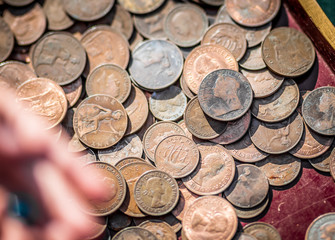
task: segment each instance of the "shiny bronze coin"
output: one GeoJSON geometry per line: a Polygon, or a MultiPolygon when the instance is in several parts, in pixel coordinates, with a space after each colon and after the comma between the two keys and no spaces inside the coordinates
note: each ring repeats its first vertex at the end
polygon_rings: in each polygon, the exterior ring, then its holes
{"type": "Polygon", "coordinates": [[[277,91],[273,94],[265,98],[255,99],[252,104],[251,108],[251,112],[253,116],[262,121],[267,122],[278,122],[283,120],[289,117],[296,109],[298,105],[299,101],[299,95],[300,95],[298,86],[293,79],[286,79],[277,91]]]}
{"type": "Polygon", "coordinates": [[[144,1],[140,0],[118,0],[118,3],[122,5],[125,9],[134,14],[146,14],[152,12],[161,6],[164,2],[164,0],[148,0],[144,1]]]}
{"type": "Polygon", "coordinates": [[[179,4],[170,10],[166,17],[164,21],[164,30],[168,38],[177,45],[181,47],[190,47],[195,45],[200,42],[203,36],[207,29],[208,25],[208,20],[205,11],[201,8],[195,5],[191,4],[179,4]]]}
{"type": "Polygon", "coordinates": [[[230,121],[238,119],[246,113],[250,107],[253,100],[253,94],[251,86],[248,80],[241,73],[227,69],[221,69],[209,73],[202,81],[199,89],[198,98],[201,107],[206,114],[215,119],[221,121],[230,121]]]}
{"type": "Polygon", "coordinates": [[[144,42],[136,48],[133,52],[132,56],[133,58],[129,68],[129,72],[138,85],[146,89],[153,91],[157,90],[161,90],[171,85],[176,82],[180,75],[182,71],[183,65],[183,58],[179,48],[170,42],[163,40],[149,40],[144,42]]]}
{"type": "Polygon", "coordinates": [[[67,109],[67,100],[63,89],[50,79],[42,78],[34,78],[26,81],[17,88],[17,97],[18,101],[24,104],[26,110],[35,114],[40,117],[44,120],[46,129],[50,129],[54,127],[60,123],[66,115],[67,109]]]}
{"type": "Polygon", "coordinates": [[[48,29],[51,30],[63,30],[68,28],[74,24],[74,22],[66,13],[64,9],[64,3],[63,5],[64,0],[46,0],[43,5],[43,9],[46,15],[48,22],[48,29]]]}
{"type": "Polygon", "coordinates": [[[130,93],[131,89],[131,83],[130,78],[126,70],[123,69],[117,65],[111,64],[102,64],[91,71],[86,80],[86,90],[88,97],[97,94],[102,94],[109,95],[115,98],[122,103],[127,99],[130,93]]]}
{"type": "Polygon", "coordinates": [[[225,3],[227,10],[229,14],[232,18],[234,20],[238,23],[244,26],[250,27],[254,27],[261,26],[271,21],[277,14],[280,8],[281,2],[280,0],[265,0],[261,1],[257,0],[245,1],[242,2],[234,0],[227,0],[225,3]]]}
{"type": "Polygon", "coordinates": [[[88,148],[83,151],[79,152],[78,152],[77,156],[78,155],[77,159],[80,163],[84,165],[91,162],[95,162],[96,161],[96,157],[95,153],[90,149],[88,148]]]}
{"type": "Polygon", "coordinates": [[[185,123],[188,130],[192,134],[198,138],[203,139],[212,139],[217,137],[221,135],[225,130],[227,126],[227,123],[215,120],[209,117],[204,113],[199,104],[198,97],[194,97],[194,98],[190,100],[185,110],[184,117],[185,123]]]}
{"type": "Polygon", "coordinates": [[[158,240],[155,235],[148,230],[140,227],[128,227],[118,232],[112,239],[113,240],[145,240],[158,240]]]}
{"type": "Polygon", "coordinates": [[[290,183],[296,179],[300,171],[301,167],[301,160],[289,154],[282,154],[280,155],[269,155],[266,159],[256,163],[256,166],[261,169],[268,179],[270,185],[275,186],[282,186],[286,185],[290,183]]]}
{"type": "Polygon", "coordinates": [[[332,230],[335,223],[335,212],[332,212],[321,215],[315,219],[313,221],[309,226],[306,232],[304,240],[318,240],[325,239],[327,240],[333,238],[333,230],[332,230]]]}
{"type": "Polygon", "coordinates": [[[68,101],[69,107],[73,107],[76,104],[80,97],[82,93],[82,80],[80,76],[78,79],[71,83],[67,85],[62,86],[63,89],[66,95],[66,97],[68,101]]]}
{"type": "Polygon", "coordinates": [[[132,35],[134,27],[132,18],[129,12],[124,9],[123,7],[118,4],[116,4],[112,12],[112,21],[110,25],[112,28],[117,29],[128,39],[130,39],[132,35]]]}
{"type": "Polygon", "coordinates": [[[247,47],[247,43],[244,32],[241,28],[235,25],[227,23],[219,23],[212,26],[207,30],[202,39],[201,44],[215,44],[220,45],[228,49],[233,55],[238,62],[244,55],[246,51],[247,47]]]}
{"type": "Polygon", "coordinates": [[[106,231],[107,225],[107,219],[104,217],[98,217],[96,218],[92,218],[91,221],[90,225],[88,228],[88,232],[89,232],[83,239],[87,240],[96,239],[101,236],[106,231]]]}
{"type": "Polygon", "coordinates": [[[25,6],[33,2],[35,0],[2,0],[9,5],[17,7],[20,7],[25,6]]]}
{"type": "Polygon", "coordinates": [[[172,85],[164,90],[157,92],[153,92],[149,99],[149,104],[150,110],[157,119],[165,121],[176,121],[182,117],[186,108],[187,102],[187,98],[179,87],[172,85]]]}
{"type": "Polygon", "coordinates": [[[262,45],[262,53],[263,59],[266,64],[271,70],[280,75],[288,77],[296,77],[301,75],[307,72],[312,66],[314,62],[315,58],[315,51],[312,43],[310,39],[303,33],[295,29],[286,27],[281,27],[273,30],[268,34],[264,41],[262,45]]]}
{"type": "Polygon", "coordinates": [[[113,230],[115,231],[119,231],[129,226],[131,226],[130,225],[132,221],[131,217],[130,217],[119,211],[117,211],[112,214],[108,216],[108,227],[113,230]]]}
{"type": "Polygon", "coordinates": [[[221,240],[228,240],[232,239],[236,232],[238,223],[237,217],[235,211],[233,207],[228,201],[223,198],[216,196],[204,196],[194,201],[187,209],[184,216],[183,221],[183,230],[187,238],[191,240],[194,239],[221,240]]]}
{"type": "Polygon", "coordinates": [[[3,18],[0,18],[0,62],[1,62],[7,59],[11,53],[14,47],[14,37],[13,33],[10,28],[8,24],[5,22],[3,18]]]}
{"type": "Polygon", "coordinates": [[[228,153],[228,151],[221,146],[217,144],[206,142],[197,144],[198,148],[200,152],[200,160],[198,165],[196,169],[188,176],[182,179],[185,186],[191,191],[199,195],[211,195],[220,193],[227,189],[232,182],[235,174],[235,164],[233,159],[228,153]]]}
{"type": "Polygon", "coordinates": [[[181,230],[182,226],[179,220],[175,218],[172,214],[165,214],[167,215],[159,216],[148,216],[140,218],[133,218],[134,223],[138,226],[139,225],[144,222],[150,220],[160,220],[165,222],[171,226],[175,233],[177,233],[181,230]]]}
{"type": "Polygon", "coordinates": [[[249,129],[249,134],[253,143],[261,150],[268,153],[273,154],[279,154],[287,152],[297,145],[302,136],[304,126],[302,117],[295,111],[289,118],[283,121],[275,123],[268,123],[262,122],[254,118],[252,120],[251,125],[249,129]]]}
{"type": "Polygon", "coordinates": [[[181,88],[185,95],[190,99],[191,99],[195,96],[191,91],[187,85],[185,81],[183,76],[180,77],[180,82],[179,80],[181,88]]]}
{"type": "Polygon", "coordinates": [[[94,216],[106,216],[116,211],[120,207],[124,200],[126,195],[126,184],[125,180],[119,171],[113,166],[109,164],[101,162],[91,162],[84,167],[93,169],[96,173],[96,181],[105,186],[105,188],[109,190],[105,197],[100,199],[89,199],[88,204],[82,209],[87,213],[94,216]]]}
{"type": "Polygon", "coordinates": [[[125,110],[121,103],[120,103],[113,97],[106,95],[94,95],[83,100],[78,107],[73,119],[73,125],[76,133],[81,141],[88,146],[97,149],[102,149],[110,147],[114,145],[124,136],[127,126],[127,115],[125,110]]]}
{"type": "Polygon", "coordinates": [[[254,222],[246,225],[243,229],[244,232],[253,236],[257,239],[262,239],[277,240],[281,240],[281,237],[277,229],[275,228],[271,225],[267,223],[261,222],[254,222]]]}
{"type": "Polygon", "coordinates": [[[27,65],[21,62],[17,61],[8,61],[0,63],[0,88],[6,88],[17,89],[19,85],[30,79],[36,78],[37,77],[33,70],[27,65]]]}
{"type": "Polygon", "coordinates": [[[85,51],[80,42],[69,33],[61,32],[53,32],[47,34],[38,41],[36,45],[33,49],[32,56],[32,63],[35,70],[38,76],[42,77],[46,77],[52,79],[60,85],[65,85],[70,83],[77,79],[82,73],[85,67],[86,61],[86,56],[85,51]]]}
{"type": "Polygon", "coordinates": [[[252,208],[244,208],[234,207],[235,210],[238,218],[246,219],[250,219],[258,216],[268,207],[269,203],[269,197],[268,195],[264,201],[263,199],[263,202],[256,206],[252,208]]]}
{"type": "Polygon", "coordinates": [[[128,164],[138,162],[145,162],[145,160],[141,158],[137,157],[128,157],[124,158],[118,161],[115,165],[116,168],[119,169],[128,164]]]}
{"type": "Polygon", "coordinates": [[[309,159],[308,159],[312,166],[316,169],[323,172],[330,172],[330,163],[331,159],[335,158],[335,141],[333,141],[333,143],[331,147],[324,153],[320,156],[315,158],[309,159]]]}
{"type": "Polygon", "coordinates": [[[262,57],[262,51],[261,46],[255,46],[257,47],[249,48],[247,49],[245,54],[243,58],[239,61],[239,64],[242,68],[250,70],[260,70],[266,68],[266,65],[262,57]]]}
{"type": "Polygon", "coordinates": [[[177,240],[177,238],[176,234],[170,225],[163,221],[159,220],[147,220],[138,226],[148,230],[154,234],[157,238],[159,240],[177,240]]]}
{"type": "Polygon", "coordinates": [[[321,134],[326,135],[334,136],[335,134],[335,87],[328,86],[326,87],[317,88],[307,95],[303,102],[302,107],[302,114],[306,123],[311,129],[321,134]]]}
{"type": "Polygon", "coordinates": [[[266,197],[268,193],[269,189],[269,185],[268,180],[264,173],[262,172],[260,168],[250,164],[242,164],[237,166],[237,172],[233,181],[231,185],[227,189],[224,193],[227,200],[235,206],[242,208],[251,208],[256,206],[260,204],[266,197]]]}

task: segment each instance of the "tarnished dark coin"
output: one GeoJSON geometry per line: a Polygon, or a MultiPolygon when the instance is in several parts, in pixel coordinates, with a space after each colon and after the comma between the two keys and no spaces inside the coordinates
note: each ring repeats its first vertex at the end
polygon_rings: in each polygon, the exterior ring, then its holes
{"type": "Polygon", "coordinates": [[[212,139],[217,137],[221,135],[225,130],[227,126],[227,123],[215,120],[209,117],[204,113],[199,104],[198,97],[194,97],[194,98],[190,100],[185,110],[184,117],[185,122],[186,126],[190,133],[197,137],[201,139],[212,139]]]}
{"type": "Polygon", "coordinates": [[[249,164],[242,164],[237,166],[237,172],[233,181],[231,185],[224,192],[227,200],[234,205],[241,208],[251,208],[256,206],[262,202],[266,197],[268,193],[269,189],[269,185],[268,180],[264,173],[257,167],[253,165],[249,164]]]}
{"type": "Polygon", "coordinates": [[[2,0],[6,3],[12,6],[19,7],[25,6],[33,2],[35,0],[2,0]]]}
{"type": "Polygon", "coordinates": [[[190,99],[191,99],[195,96],[191,91],[187,85],[185,81],[183,76],[181,76],[180,79],[180,85],[182,90],[186,96],[190,99]]]}
{"type": "Polygon", "coordinates": [[[268,123],[262,122],[254,118],[252,120],[251,125],[249,129],[249,134],[253,143],[260,149],[265,152],[272,154],[279,154],[287,152],[297,145],[302,136],[304,126],[302,117],[296,111],[288,118],[283,121],[275,123],[268,123]]]}
{"type": "Polygon", "coordinates": [[[131,226],[130,225],[132,221],[131,217],[130,217],[119,211],[117,211],[112,214],[108,216],[108,227],[113,230],[115,231],[119,231],[129,226],[131,226]]]}
{"type": "Polygon", "coordinates": [[[211,117],[217,120],[224,121],[230,121],[238,119],[246,113],[250,107],[253,100],[253,94],[251,86],[248,80],[241,73],[227,69],[220,69],[210,73],[202,80],[199,90],[198,97],[200,105],[204,112],[211,117]]]}
{"type": "Polygon", "coordinates": [[[140,162],[145,162],[145,160],[141,158],[137,157],[128,157],[124,158],[118,161],[115,165],[115,166],[117,169],[121,169],[122,167],[131,163],[140,162]]]}
{"type": "Polygon", "coordinates": [[[333,227],[335,223],[335,212],[331,212],[321,215],[315,219],[313,221],[309,226],[306,232],[305,236],[305,240],[314,240],[325,239],[329,240],[334,237],[333,231],[333,227]]]}
{"type": "Polygon", "coordinates": [[[133,52],[132,56],[133,58],[129,68],[129,72],[136,82],[137,84],[146,89],[154,91],[157,90],[161,90],[173,84],[179,77],[182,71],[183,67],[183,57],[178,47],[170,42],[163,40],[149,40],[144,42],[136,48],[133,52]]]}
{"type": "Polygon", "coordinates": [[[324,172],[330,172],[330,163],[331,159],[335,159],[335,141],[333,141],[333,143],[331,147],[324,153],[320,156],[315,158],[309,159],[308,159],[312,166],[318,170],[324,172]]]}
{"type": "Polygon", "coordinates": [[[269,33],[263,42],[262,47],[262,53],[263,59],[266,64],[271,70],[280,75],[288,77],[296,77],[301,75],[307,72],[312,66],[314,62],[315,58],[315,51],[312,43],[310,39],[303,33],[295,29],[286,27],[281,27],[273,30],[269,33]]]}
{"type": "Polygon", "coordinates": [[[321,134],[326,135],[335,136],[335,87],[328,86],[326,87],[317,88],[307,95],[303,102],[302,107],[302,114],[307,125],[313,130],[321,134]]]}
{"type": "Polygon", "coordinates": [[[0,62],[1,62],[7,59],[11,53],[14,47],[14,36],[9,26],[4,20],[3,18],[0,18],[0,62]]]}
{"type": "Polygon", "coordinates": [[[73,107],[76,104],[80,97],[82,93],[82,79],[80,76],[78,79],[71,83],[67,85],[62,86],[69,104],[69,107],[73,107]]]}
{"type": "Polygon", "coordinates": [[[113,97],[106,95],[94,95],[83,100],[78,107],[73,118],[73,125],[76,133],[81,141],[88,146],[97,149],[102,149],[110,147],[114,145],[124,136],[127,126],[127,115],[125,110],[121,103],[120,103],[113,97]]]}
{"type": "Polygon", "coordinates": [[[37,77],[33,70],[27,65],[21,62],[17,61],[8,61],[0,63],[0,88],[11,88],[15,90],[17,87],[26,81],[30,79],[35,78],[37,77]]]}
{"type": "Polygon", "coordinates": [[[154,216],[159,216],[164,215],[172,211],[176,205],[179,198],[179,194],[178,185],[175,179],[168,174],[162,171],[158,170],[152,170],[146,172],[139,177],[135,184],[134,194],[135,200],[139,208],[145,213],[154,216]]]}
{"type": "Polygon", "coordinates": [[[128,227],[118,232],[112,239],[113,240],[143,240],[158,240],[153,233],[152,234],[149,230],[139,227],[128,227]]]}
{"type": "Polygon", "coordinates": [[[176,234],[172,228],[169,224],[161,220],[147,220],[138,226],[146,229],[153,233],[157,238],[159,240],[177,240],[177,238],[176,234]]]}
{"type": "Polygon", "coordinates": [[[164,2],[164,0],[148,0],[144,1],[140,0],[118,0],[118,3],[122,5],[125,9],[132,13],[137,14],[146,14],[151,12],[155,10],[161,6],[164,2]]]}
{"type": "Polygon", "coordinates": [[[195,5],[191,4],[180,4],[175,7],[169,11],[164,21],[164,30],[169,39],[173,42],[179,46],[184,47],[190,47],[195,45],[200,42],[208,26],[208,20],[205,11],[201,8],[195,5]]]}
{"type": "MultiPolygon", "coordinates": [[[[252,208],[241,208],[234,206],[234,208],[238,217],[239,218],[246,219],[250,219],[258,216],[259,215],[268,207],[270,199],[269,198],[269,194],[264,201],[258,205],[252,208]]],[[[251,239],[253,240],[253,238],[251,239]]],[[[240,240],[239,238],[238,240],[240,240]]]]}
{"type": "Polygon", "coordinates": [[[74,24],[74,22],[66,13],[64,9],[64,3],[63,5],[64,0],[46,0],[43,5],[43,9],[46,15],[48,22],[48,29],[51,30],[63,30],[68,28],[74,24]]]}
{"type": "Polygon", "coordinates": [[[224,0],[203,0],[201,1],[209,5],[214,6],[220,6],[224,4],[224,0]]]}
{"type": "Polygon", "coordinates": [[[51,79],[61,85],[65,85],[70,83],[79,78],[85,67],[86,61],[86,54],[84,49],[78,40],[69,33],[61,32],[54,32],[47,34],[38,41],[33,49],[32,58],[32,63],[35,70],[38,76],[42,77],[46,77],[51,79]]]}
{"type": "Polygon", "coordinates": [[[244,232],[253,236],[257,239],[262,239],[277,240],[281,240],[281,237],[277,229],[275,228],[271,225],[267,223],[261,222],[254,222],[246,225],[243,229],[244,232]]]}
{"type": "Polygon", "coordinates": [[[243,58],[239,61],[239,64],[242,68],[250,70],[260,70],[266,68],[266,65],[262,57],[262,51],[261,46],[255,46],[257,47],[249,48],[247,49],[245,54],[243,58]]]}

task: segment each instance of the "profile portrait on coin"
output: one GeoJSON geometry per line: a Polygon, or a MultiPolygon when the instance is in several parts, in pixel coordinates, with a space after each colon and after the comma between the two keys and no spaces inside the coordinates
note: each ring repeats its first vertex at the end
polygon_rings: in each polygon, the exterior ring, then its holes
{"type": "Polygon", "coordinates": [[[91,34],[91,35],[87,41],[86,39],[84,44],[88,55],[89,56],[99,59],[100,60],[94,60],[100,63],[108,63],[114,60],[114,53],[113,48],[114,48],[111,40],[107,35],[102,32],[96,32],[98,33],[91,34]]]}
{"type": "Polygon", "coordinates": [[[320,104],[318,105],[318,109],[321,114],[322,114],[318,120],[315,124],[316,128],[321,130],[322,131],[330,129],[335,128],[335,94],[332,92],[323,92],[320,98],[320,104]]]}
{"type": "Polygon", "coordinates": [[[153,208],[159,208],[164,206],[168,203],[162,199],[162,197],[165,193],[166,186],[163,185],[165,185],[163,181],[160,178],[156,177],[152,177],[147,180],[147,181],[144,192],[142,193],[145,195],[147,195],[152,198],[150,206],[153,208]]]}
{"type": "Polygon", "coordinates": [[[209,55],[203,54],[205,55],[201,55],[197,58],[196,59],[194,65],[194,69],[197,73],[201,75],[201,79],[202,78],[207,74],[212,71],[220,68],[221,65],[219,61],[215,58],[209,56],[209,55]]]}
{"type": "Polygon", "coordinates": [[[178,12],[172,17],[171,22],[173,28],[176,33],[185,37],[192,38],[197,37],[198,34],[196,30],[197,29],[199,28],[198,16],[194,16],[193,14],[187,14],[186,17],[184,12],[178,12]]]}
{"type": "Polygon", "coordinates": [[[319,239],[327,240],[331,240],[335,239],[335,223],[333,222],[326,222],[325,224],[321,225],[318,232],[319,232],[319,239]]]}
{"type": "Polygon", "coordinates": [[[267,12],[270,6],[271,2],[272,1],[264,0],[260,0],[262,1],[256,0],[244,0],[242,1],[238,0],[234,0],[235,5],[239,7],[240,9],[247,10],[248,14],[257,15],[262,15],[267,12]]]}

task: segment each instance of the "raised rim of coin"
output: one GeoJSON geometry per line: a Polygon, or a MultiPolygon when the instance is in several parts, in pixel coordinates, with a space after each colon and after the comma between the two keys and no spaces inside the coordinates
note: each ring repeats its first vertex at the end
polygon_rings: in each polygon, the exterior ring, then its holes
{"type": "MultiPolygon", "coordinates": [[[[148,230],[141,227],[133,226],[122,229],[113,236],[112,240],[122,240],[126,239],[122,237],[122,234],[129,231],[130,232],[134,230],[135,232],[136,230],[144,232],[143,237],[145,237],[145,240],[158,240],[154,234],[148,230]]],[[[136,235],[134,234],[133,236],[137,237],[137,233],[136,235]]],[[[127,240],[131,240],[132,238],[131,239],[127,239],[127,240]]],[[[138,236],[141,237],[143,236],[138,236]]]]}
{"type": "Polygon", "coordinates": [[[250,219],[255,217],[259,215],[268,207],[270,199],[269,194],[268,194],[266,198],[263,201],[263,202],[256,206],[252,208],[241,208],[234,206],[234,208],[236,212],[238,218],[246,219],[250,219]]]}
{"type": "Polygon", "coordinates": [[[162,240],[167,238],[169,240],[177,240],[177,236],[173,228],[166,222],[162,220],[156,219],[150,219],[152,220],[147,220],[138,225],[138,226],[146,229],[150,231],[147,227],[151,225],[155,230],[156,228],[156,232],[152,232],[154,235],[155,233],[158,235],[162,238],[162,240]],[[170,236],[166,236],[166,234],[170,232],[170,236]],[[164,231],[169,231],[166,233],[167,232],[164,231]],[[158,225],[159,227],[156,226],[158,225]]]}
{"type": "Polygon", "coordinates": [[[7,59],[10,55],[14,47],[14,35],[9,26],[3,19],[4,18],[0,17],[0,21],[1,31],[2,32],[7,35],[7,39],[10,43],[10,44],[5,46],[6,49],[7,47],[7,52],[2,56],[0,56],[0,62],[1,62],[7,59]]]}
{"type": "Polygon", "coordinates": [[[250,229],[256,228],[256,230],[258,226],[259,227],[265,229],[265,231],[271,231],[272,235],[270,238],[272,240],[281,240],[281,238],[280,234],[276,228],[270,224],[269,223],[261,222],[253,222],[248,224],[243,227],[243,231],[247,233],[248,234],[253,235],[248,231],[252,231],[250,229]]]}
{"type": "Polygon", "coordinates": [[[157,9],[163,4],[165,0],[158,0],[150,1],[149,4],[145,3],[140,1],[140,3],[146,5],[142,8],[138,7],[138,5],[136,2],[138,1],[128,0],[118,0],[118,3],[125,9],[134,14],[146,14],[152,12],[157,9]],[[136,4],[137,6],[135,6],[136,4]],[[150,6],[147,6],[148,5],[150,6]]]}
{"type": "MultiPolygon", "coordinates": [[[[313,230],[314,227],[319,229],[325,224],[325,220],[327,222],[326,218],[327,219],[331,218],[330,219],[333,223],[335,220],[335,212],[328,212],[330,213],[326,213],[319,216],[312,221],[308,227],[305,234],[305,240],[312,240],[317,239],[313,237],[315,236],[310,235],[313,230]],[[317,226],[319,227],[316,227],[317,226]]],[[[325,239],[324,237],[323,239],[325,239]]]]}

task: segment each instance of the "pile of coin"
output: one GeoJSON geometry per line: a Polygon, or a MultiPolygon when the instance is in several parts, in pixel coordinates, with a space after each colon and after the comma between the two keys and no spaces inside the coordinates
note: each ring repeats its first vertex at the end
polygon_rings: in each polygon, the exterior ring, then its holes
{"type": "Polygon", "coordinates": [[[43,128],[53,133],[56,139],[65,133],[70,136],[68,150],[80,154],[78,160],[86,167],[95,169],[101,178],[98,180],[110,190],[106,199],[92,200],[80,207],[88,214],[99,217],[92,225],[92,233],[87,239],[105,238],[122,239],[176,239],[181,233],[182,239],[282,239],[274,227],[265,223],[252,223],[237,231],[238,219],[251,219],[263,213],[270,203],[269,186],[283,186],[295,181],[301,169],[301,159],[308,159],[317,170],[331,173],[335,179],[335,153],[333,141],[335,134],[335,87],[324,87],[308,92],[301,92],[293,78],[307,73],[315,61],[315,51],[312,43],[306,35],[295,29],[286,27],[272,28],[271,22],[276,16],[281,6],[280,0],[250,1],[221,0],[185,1],[152,0],[148,1],[113,0],[93,1],[68,0],[22,1],[4,0],[0,32],[2,37],[0,42],[0,87],[16,89],[18,101],[25,104],[27,111],[32,111],[46,120],[43,128]],[[16,60],[24,60],[27,64],[16,60]]]}

